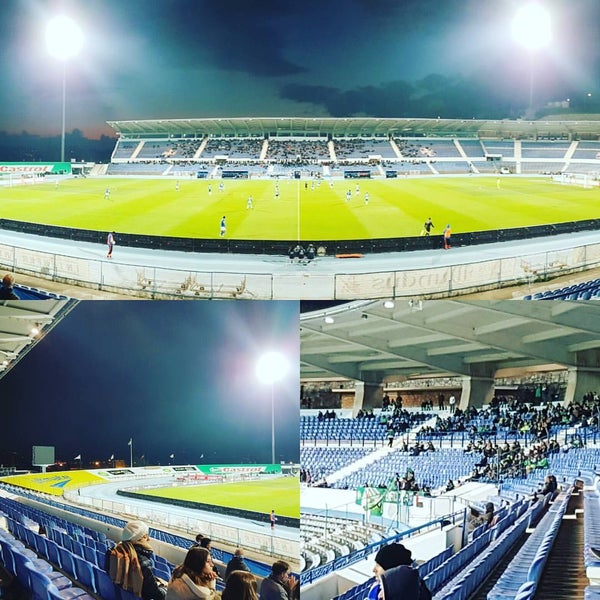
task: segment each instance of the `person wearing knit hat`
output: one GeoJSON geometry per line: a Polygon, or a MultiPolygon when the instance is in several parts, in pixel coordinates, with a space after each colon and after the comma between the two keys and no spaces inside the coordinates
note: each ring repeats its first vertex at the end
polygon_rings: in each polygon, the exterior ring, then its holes
{"type": "Polygon", "coordinates": [[[382,546],[375,556],[375,565],[373,569],[374,575],[379,575],[389,569],[402,565],[412,565],[412,552],[400,543],[393,543],[385,546],[382,546]]]}
{"type": "Polygon", "coordinates": [[[402,565],[392,568],[381,574],[378,578],[381,588],[380,600],[432,600],[432,594],[420,576],[418,570],[408,565],[402,565]]]}
{"type": "Polygon", "coordinates": [[[148,525],[141,521],[129,521],[125,526],[122,532],[122,541],[128,541],[134,544],[139,541],[145,536],[149,536],[149,530],[148,525]]]}
{"type": "Polygon", "coordinates": [[[153,550],[150,545],[149,528],[143,521],[135,520],[127,523],[122,531],[121,537],[122,541],[113,548],[107,551],[106,562],[106,568],[113,582],[145,600],[164,600],[167,590],[165,582],[155,576],[153,572],[153,550]],[[129,565],[126,570],[123,565],[129,565]]]}
{"type": "Polygon", "coordinates": [[[420,577],[417,570],[412,568],[413,561],[411,551],[398,542],[381,547],[375,557],[375,565],[373,569],[376,579],[368,593],[367,600],[379,600],[387,598],[389,600],[431,600],[431,595],[420,577]]]}

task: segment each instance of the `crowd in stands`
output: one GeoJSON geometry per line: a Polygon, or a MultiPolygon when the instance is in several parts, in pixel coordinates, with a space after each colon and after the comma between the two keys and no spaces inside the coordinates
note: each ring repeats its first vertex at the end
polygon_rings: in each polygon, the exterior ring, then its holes
{"type": "Polygon", "coordinates": [[[494,398],[487,409],[478,409],[472,406],[463,411],[458,408],[448,416],[438,414],[435,425],[423,427],[419,433],[419,437],[436,436],[454,432],[467,432],[471,437],[494,435],[503,431],[512,433],[529,434],[539,440],[550,438],[553,426],[572,426],[576,424],[581,427],[598,426],[599,420],[600,400],[597,394],[591,392],[583,396],[582,401],[575,401],[566,406],[559,403],[549,403],[536,409],[530,404],[500,396],[494,398]]]}
{"type": "Polygon", "coordinates": [[[382,151],[391,156],[393,153],[389,140],[385,140],[373,138],[371,139],[340,139],[334,141],[334,146],[336,157],[343,160],[348,159],[367,158],[371,155],[381,155],[382,151]]]}
{"type": "Polygon", "coordinates": [[[430,158],[435,156],[435,151],[428,146],[424,146],[420,144],[403,140],[395,140],[403,157],[412,158],[430,158]]]}
{"type": "Polygon", "coordinates": [[[223,155],[231,157],[238,157],[258,160],[262,149],[263,142],[263,138],[244,138],[240,139],[228,138],[209,138],[201,156],[205,158],[209,158],[219,155],[223,155]]]}
{"type": "Polygon", "coordinates": [[[325,140],[279,140],[272,137],[269,141],[266,158],[269,160],[281,161],[288,164],[310,164],[323,159],[330,159],[329,152],[325,140]]]}
{"type": "MultiPolygon", "coordinates": [[[[566,142],[561,145],[534,141],[522,142],[524,154],[530,158],[516,158],[515,141],[502,141],[444,138],[399,138],[394,141],[401,153],[398,157],[392,141],[389,137],[357,138],[279,138],[275,136],[267,140],[267,166],[255,172],[258,177],[289,176],[285,169],[302,170],[302,177],[324,176],[318,169],[324,167],[326,176],[341,177],[348,168],[369,169],[372,177],[385,177],[383,169],[396,171],[396,175],[460,173],[499,173],[500,165],[512,173],[517,172],[518,162],[522,173],[559,173],[563,171],[597,174],[597,165],[591,164],[591,160],[597,161],[600,157],[597,145],[585,146],[581,140],[567,166],[560,156],[566,152],[566,142]],[[486,161],[485,156],[487,152],[504,156],[501,162],[486,161]],[[381,157],[381,164],[369,164],[370,156],[381,157]],[[305,171],[307,167],[313,167],[312,172],[305,171]],[[335,155],[330,153],[331,142],[335,155]],[[461,144],[465,155],[459,151],[461,144]]],[[[265,141],[264,136],[253,137],[209,137],[199,157],[194,159],[204,140],[200,138],[160,139],[145,140],[135,139],[119,140],[112,156],[116,162],[131,161],[139,164],[145,160],[160,164],[171,164],[178,159],[189,165],[215,161],[216,156],[222,155],[234,159],[250,160],[249,168],[259,164],[265,141]],[[139,147],[135,159],[131,158],[139,147]]],[[[124,174],[110,170],[109,174],[124,174]]]]}
{"type": "Polygon", "coordinates": [[[469,443],[464,452],[481,452],[481,460],[474,467],[469,478],[475,481],[497,481],[503,477],[514,478],[523,478],[536,469],[543,469],[548,468],[548,455],[560,452],[560,446],[556,440],[552,440],[548,443],[542,441],[526,448],[522,447],[519,441],[515,440],[511,444],[506,443],[498,445],[490,441],[485,442],[482,448],[480,444],[469,443]]]}

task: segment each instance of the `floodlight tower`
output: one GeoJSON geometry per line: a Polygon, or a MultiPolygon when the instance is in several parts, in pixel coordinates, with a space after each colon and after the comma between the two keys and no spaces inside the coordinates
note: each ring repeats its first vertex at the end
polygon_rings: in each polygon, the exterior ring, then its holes
{"type": "Polygon", "coordinates": [[[79,52],[83,44],[83,33],[77,24],[70,18],[66,16],[58,16],[49,21],[46,31],[46,42],[47,48],[50,54],[62,62],[63,67],[62,88],[62,119],[61,142],[61,162],[65,161],[66,106],[66,65],[68,60],[76,56],[79,52]]]}
{"type": "Polygon", "coordinates": [[[550,15],[547,10],[538,3],[534,1],[523,6],[518,10],[512,22],[512,30],[513,38],[529,52],[530,69],[529,94],[528,116],[533,116],[533,96],[534,86],[535,56],[536,52],[547,46],[551,40],[551,22],[550,15]]]}
{"type": "Polygon", "coordinates": [[[274,384],[284,378],[288,372],[289,366],[288,362],[284,355],[275,351],[269,351],[262,355],[257,362],[256,371],[257,376],[260,382],[271,385],[271,436],[272,464],[275,464],[275,446],[274,403],[274,384]]]}

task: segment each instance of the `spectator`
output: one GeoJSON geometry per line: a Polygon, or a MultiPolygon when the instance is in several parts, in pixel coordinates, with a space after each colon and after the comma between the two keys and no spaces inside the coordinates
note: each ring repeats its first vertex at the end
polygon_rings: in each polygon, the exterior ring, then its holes
{"type": "MultiPolygon", "coordinates": [[[[212,551],[212,541],[210,538],[206,537],[202,537],[200,541],[200,546],[208,551],[212,558],[211,549],[212,551]]],[[[213,562],[213,570],[218,579],[218,572],[216,567],[213,562]]]]}
{"type": "Polygon", "coordinates": [[[230,574],[234,571],[250,571],[250,570],[244,560],[243,555],[243,550],[240,548],[236,548],[234,555],[227,565],[224,578],[226,582],[230,574]]]}
{"type": "Polygon", "coordinates": [[[226,580],[226,584],[221,596],[222,600],[258,600],[257,587],[257,581],[255,576],[247,570],[234,570],[226,580]]]}
{"type": "Polygon", "coordinates": [[[395,600],[431,599],[431,594],[419,576],[417,570],[412,568],[413,561],[411,551],[398,542],[382,547],[375,556],[375,564],[373,571],[376,577],[376,581],[371,588],[368,595],[368,600],[377,600],[383,591],[383,598],[395,600]]]}
{"type": "Polygon", "coordinates": [[[201,543],[205,536],[201,533],[200,533],[196,535],[195,540],[191,547],[202,547],[202,543],[201,543]]]}
{"type": "Polygon", "coordinates": [[[449,403],[449,407],[450,413],[454,413],[456,408],[456,398],[454,394],[451,394],[451,395],[448,402],[449,403]]]}
{"type": "Polygon", "coordinates": [[[0,289],[0,300],[18,300],[19,298],[15,293],[13,288],[14,282],[14,276],[9,273],[4,275],[2,282],[2,286],[0,289]]]}
{"type": "Polygon", "coordinates": [[[218,598],[216,590],[216,575],[213,569],[213,561],[207,549],[200,547],[193,547],[188,552],[183,563],[174,569],[168,588],[166,596],[166,600],[212,600],[218,598]]]}
{"type": "Polygon", "coordinates": [[[272,570],[269,576],[262,581],[260,588],[260,600],[290,600],[294,595],[295,589],[298,583],[297,579],[290,575],[290,565],[284,561],[276,561],[272,566],[272,570]]]}
{"type": "Polygon", "coordinates": [[[485,512],[481,514],[475,509],[471,509],[471,514],[469,517],[469,530],[472,531],[481,525],[485,524],[488,528],[495,524],[494,505],[492,502],[488,502],[485,507],[485,512]]]}
{"type": "Polygon", "coordinates": [[[377,577],[387,570],[400,565],[412,565],[412,555],[410,550],[398,543],[393,543],[385,546],[382,546],[375,556],[375,565],[373,569],[373,572],[377,577]]]}
{"type": "Polygon", "coordinates": [[[424,581],[420,577],[418,570],[409,565],[400,565],[384,572],[378,578],[383,591],[382,598],[390,600],[431,600],[432,596],[424,581]]]}
{"type": "Polygon", "coordinates": [[[152,570],[153,558],[153,551],[149,543],[149,528],[143,521],[132,521],[127,523],[122,532],[122,541],[106,553],[106,568],[111,578],[116,584],[140,597],[144,600],[164,600],[166,593],[165,582],[155,576],[152,570]],[[127,563],[129,568],[124,568],[127,563]]]}

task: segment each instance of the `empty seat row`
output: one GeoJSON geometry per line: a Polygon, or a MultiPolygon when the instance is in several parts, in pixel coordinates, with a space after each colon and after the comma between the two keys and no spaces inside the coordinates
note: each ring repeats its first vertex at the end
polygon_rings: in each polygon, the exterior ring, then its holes
{"type": "Polygon", "coordinates": [[[572,491],[571,487],[567,492],[563,492],[556,500],[550,509],[538,524],[535,530],[523,545],[508,566],[488,595],[488,600],[504,600],[513,599],[518,593],[534,595],[541,573],[557,534],[572,491]]]}

